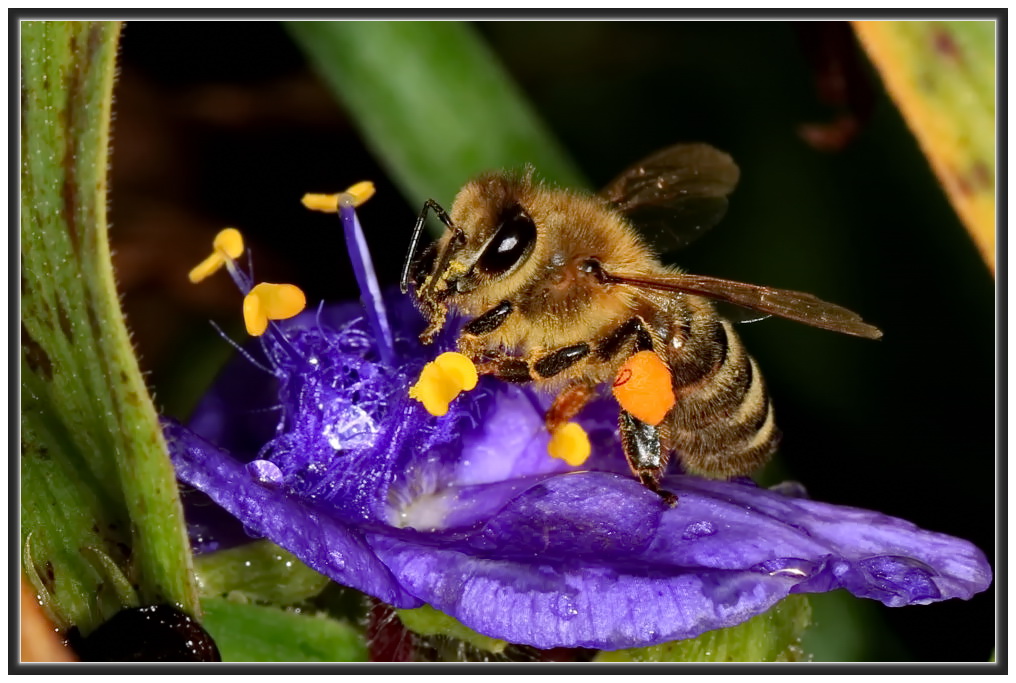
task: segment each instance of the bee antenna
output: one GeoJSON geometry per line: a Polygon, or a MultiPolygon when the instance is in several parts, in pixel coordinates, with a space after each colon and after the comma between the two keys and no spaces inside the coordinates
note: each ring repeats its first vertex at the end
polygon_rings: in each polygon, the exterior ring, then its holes
{"type": "Polygon", "coordinates": [[[409,276],[412,265],[415,261],[421,234],[426,223],[428,211],[433,211],[444,224],[451,230],[455,227],[445,210],[433,198],[425,201],[413,230],[407,255],[401,272],[400,283],[400,290],[404,295],[408,290],[409,276]]]}

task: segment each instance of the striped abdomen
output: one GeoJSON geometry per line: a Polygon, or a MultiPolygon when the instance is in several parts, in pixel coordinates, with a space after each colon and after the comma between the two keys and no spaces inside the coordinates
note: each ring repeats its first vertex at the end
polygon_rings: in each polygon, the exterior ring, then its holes
{"type": "Polygon", "coordinates": [[[767,462],[778,443],[780,434],[774,423],[772,406],[757,364],[749,355],[729,322],[717,317],[709,303],[696,297],[687,297],[680,319],[671,329],[666,345],[677,402],[662,426],[663,447],[676,453],[687,472],[717,478],[749,474],[767,462]]]}

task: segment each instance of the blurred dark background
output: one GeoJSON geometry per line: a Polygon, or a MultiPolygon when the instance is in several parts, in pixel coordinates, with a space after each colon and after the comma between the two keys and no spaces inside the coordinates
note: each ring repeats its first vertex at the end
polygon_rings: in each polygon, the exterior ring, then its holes
{"type": "MultiPolygon", "coordinates": [[[[725,222],[680,255],[680,265],[694,272],[812,292],[857,311],[886,332],[881,342],[859,340],[776,319],[741,326],[741,333],[766,374],[785,436],[776,462],[760,476],[764,482],[799,479],[816,499],[879,510],[976,543],[995,563],[995,284],[846,23],[766,22],[478,23],[481,33],[589,178],[600,186],[633,160],[676,141],[706,141],[733,154],[743,173],[725,222]]],[[[243,230],[252,249],[259,279],[299,283],[312,301],[356,296],[336,220],[303,210],[298,200],[306,191],[335,192],[362,178],[375,180],[379,194],[360,211],[383,283],[394,284],[416,211],[400,196],[365,147],[354,125],[315,75],[281,25],[267,22],[136,22],[126,25],[116,88],[111,212],[115,262],[130,326],[160,409],[182,417],[231,351],[207,323],[213,319],[240,338],[240,298],[224,276],[192,287],[185,273],[206,254],[215,231],[230,224],[243,230]]],[[[816,627],[806,642],[820,659],[986,661],[994,648],[995,588],[970,600],[896,609],[835,594],[815,597],[816,627]]]]}

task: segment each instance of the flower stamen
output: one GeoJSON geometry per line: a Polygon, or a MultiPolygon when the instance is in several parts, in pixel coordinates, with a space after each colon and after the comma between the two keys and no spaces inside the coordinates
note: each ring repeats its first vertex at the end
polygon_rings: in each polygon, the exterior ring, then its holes
{"type": "Polygon", "coordinates": [[[371,181],[360,181],[343,192],[331,195],[305,194],[302,201],[305,207],[312,210],[326,212],[337,212],[341,220],[352,267],[360,290],[368,322],[378,341],[377,347],[383,363],[391,365],[394,361],[394,343],[383,300],[363,232],[354,209],[367,201],[376,191],[371,181]]]}
{"type": "Polygon", "coordinates": [[[303,310],[306,304],[306,298],[303,292],[296,286],[288,284],[259,283],[244,297],[243,312],[246,328],[249,334],[253,336],[261,336],[266,331],[269,320],[284,320],[295,316],[303,310]]]}
{"type": "Polygon", "coordinates": [[[219,270],[229,261],[237,259],[243,253],[244,245],[241,233],[236,228],[225,228],[218,233],[213,241],[213,253],[189,272],[189,278],[192,283],[197,283],[202,281],[219,270]]]}
{"type": "Polygon", "coordinates": [[[352,207],[359,207],[374,195],[375,191],[374,184],[370,181],[362,181],[355,184],[343,192],[334,194],[320,194],[308,193],[304,195],[301,201],[305,207],[311,210],[327,213],[334,213],[338,211],[343,195],[349,195],[352,199],[352,207]]]}
{"type": "Polygon", "coordinates": [[[433,361],[425,365],[418,380],[409,391],[410,397],[420,401],[428,412],[435,416],[443,416],[448,412],[449,404],[463,391],[469,391],[476,387],[478,380],[478,375],[475,365],[467,356],[456,352],[447,352],[441,354],[433,361]]]}
{"type": "Polygon", "coordinates": [[[554,431],[546,449],[551,457],[563,460],[571,466],[583,465],[591,453],[591,446],[588,436],[582,426],[575,422],[569,422],[554,431]]]}

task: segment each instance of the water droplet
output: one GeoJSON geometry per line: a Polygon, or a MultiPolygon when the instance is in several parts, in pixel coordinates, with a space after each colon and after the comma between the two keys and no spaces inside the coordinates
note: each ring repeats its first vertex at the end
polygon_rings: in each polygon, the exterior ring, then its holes
{"type": "Polygon", "coordinates": [[[284,480],[283,473],[276,464],[266,460],[253,460],[245,466],[248,473],[256,483],[266,487],[273,488],[280,486],[284,480]]]}
{"type": "Polygon", "coordinates": [[[797,579],[804,579],[809,577],[818,569],[818,564],[809,560],[797,558],[777,558],[759,563],[751,567],[751,571],[768,574],[770,576],[797,579]]]}
{"type": "Polygon", "coordinates": [[[685,540],[694,540],[699,538],[711,536],[715,534],[717,530],[714,524],[707,520],[690,523],[685,529],[681,537],[685,540]]]}
{"type": "Polygon", "coordinates": [[[378,428],[375,422],[366,411],[356,405],[339,403],[333,414],[324,415],[325,426],[321,434],[335,451],[353,448],[369,447],[373,444],[378,428]]]}
{"type": "Polygon", "coordinates": [[[574,600],[570,596],[562,594],[558,596],[556,600],[552,606],[552,610],[560,617],[566,620],[570,620],[576,617],[579,612],[575,605],[574,600]]]}
{"type": "Polygon", "coordinates": [[[776,492],[788,497],[805,499],[809,498],[808,492],[803,484],[797,481],[789,480],[770,486],[769,490],[776,492]]]}
{"type": "Polygon", "coordinates": [[[897,606],[914,602],[919,603],[939,599],[942,595],[933,578],[935,572],[933,568],[914,558],[899,556],[873,556],[860,561],[856,564],[870,586],[886,592],[891,598],[886,604],[897,606]]]}
{"type": "Polygon", "coordinates": [[[260,539],[264,537],[264,534],[249,526],[244,523],[243,528],[244,533],[249,537],[255,539],[260,539]]]}
{"type": "Polygon", "coordinates": [[[330,561],[333,567],[340,569],[344,569],[346,564],[344,556],[340,552],[336,551],[331,551],[328,555],[330,561]]]}

